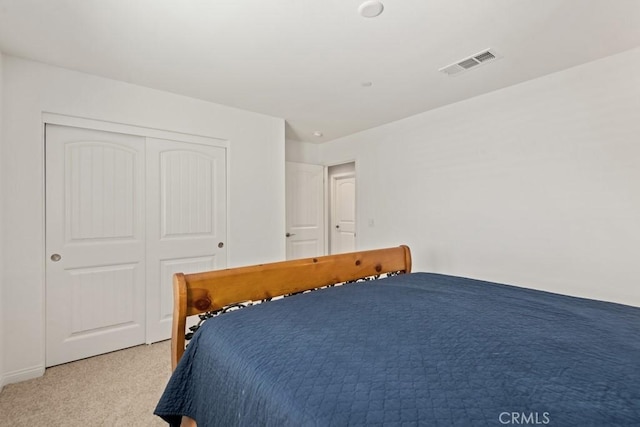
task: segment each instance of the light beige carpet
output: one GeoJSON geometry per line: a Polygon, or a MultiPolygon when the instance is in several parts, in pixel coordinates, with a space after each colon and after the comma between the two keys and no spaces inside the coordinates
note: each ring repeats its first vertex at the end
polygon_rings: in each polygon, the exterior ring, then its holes
{"type": "Polygon", "coordinates": [[[47,369],[43,377],[19,383],[6,385],[0,395],[0,424],[13,427],[24,426],[168,426],[158,417],[153,415],[153,411],[170,375],[170,341],[165,341],[156,344],[139,346],[62,365],[47,369]]]}

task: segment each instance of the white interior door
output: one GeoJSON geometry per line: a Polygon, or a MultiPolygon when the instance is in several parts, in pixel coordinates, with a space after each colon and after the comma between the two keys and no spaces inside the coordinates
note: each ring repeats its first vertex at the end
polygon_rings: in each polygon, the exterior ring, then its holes
{"type": "Polygon", "coordinates": [[[354,174],[339,174],[331,177],[331,253],[334,254],[355,251],[356,247],[355,243],[356,237],[356,182],[354,174]]]}
{"type": "Polygon", "coordinates": [[[172,277],[175,272],[189,273],[226,267],[226,182],[225,149],[220,147],[148,138],[147,149],[147,285],[148,297],[147,320],[147,342],[154,342],[170,338],[173,303],[172,277]]]}
{"type": "Polygon", "coordinates": [[[287,259],[295,259],[325,255],[324,196],[324,167],[320,165],[286,162],[286,245],[287,259]]]}
{"type": "Polygon", "coordinates": [[[46,365],[50,366],[142,343],[145,339],[145,240],[144,219],[145,139],[137,136],[52,125],[46,125],[46,249],[47,253],[46,282],[46,365]]]}
{"type": "Polygon", "coordinates": [[[216,146],[150,138],[110,132],[46,124],[46,248],[47,252],[46,285],[46,365],[51,366],[148,342],[169,339],[173,304],[172,275],[178,271],[188,273],[226,267],[226,149],[216,146]]]}

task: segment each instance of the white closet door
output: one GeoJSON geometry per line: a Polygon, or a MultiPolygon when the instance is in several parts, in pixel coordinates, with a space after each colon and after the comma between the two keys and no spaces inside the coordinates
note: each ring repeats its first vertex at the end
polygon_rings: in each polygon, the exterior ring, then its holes
{"type": "Polygon", "coordinates": [[[148,298],[147,321],[147,342],[153,342],[170,338],[173,301],[172,286],[172,275],[177,272],[189,273],[226,267],[226,175],[225,148],[149,138],[147,144],[147,290],[148,298]]]}
{"type": "Polygon", "coordinates": [[[145,240],[144,219],[145,141],[143,137],[53,125],[46,125],[46,365],[50,366],[142,343],[145,338],[145,240]]]}
{"type": "Polygon", "coordinates": [[[170,338],[173,299],[172,276],[176,271],[188,273],[226,267],[226,150],[220,147],[48,124],[46,128],[46,365],[51,366],[148,342],[170,338]]]}

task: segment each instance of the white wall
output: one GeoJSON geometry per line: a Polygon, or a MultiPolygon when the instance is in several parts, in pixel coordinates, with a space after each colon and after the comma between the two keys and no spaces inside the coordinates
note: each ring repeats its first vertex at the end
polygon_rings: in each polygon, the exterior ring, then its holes
{"type": "Polygon", "coordinates": [[[17,381],[42,374],[44,366],[44,195],[44,158],[42,112],[55,113],[229,140],[229,205],[228,254],[229,266],[257,263],[285,259],[284,151],[285,143],[283,120],[146,88],[53,67],[5,55],[3,63],[4,98],[1,177],[4,183],[1,205],[4,233],[2,241],[4,269],[0,288],[3,292],[4,330],[3,340],[4,358],[3,374],[6,382],[17,381]]]}
{"type": "Polygon", "coordinates": [[[640,49],[634,50],[458,103],[321,145],[319,156],[320,163],[328,165],[356,159],[358,175],[358,244],[361,249],[406,243],[412,248],[415,270],[465,276],[640,306],[640,141],[640,49]]]}
{"type": "MultiPolygon", "coordinates": [[[[0,209],[0,392],[4,384],[4,339],[4,327],[5,321],[4,316],[3,285],[2,287],[3,267],[3,246],[4,237],[3,232],[4,226],[2,209],[0,209]]],[[[3,159],[3,113],[4,98],[3,93],[3,55],[0,51],[0,201],[4,200],[3,185],[3,175],[2,171],[3,159]]]]}
{"type": "Polygon", "coordinates": [[[286,161],[313,164],[319,164],[319,152],[320,144],[311,143],[286,140],[285,145],[285,153],[286,161]]]}

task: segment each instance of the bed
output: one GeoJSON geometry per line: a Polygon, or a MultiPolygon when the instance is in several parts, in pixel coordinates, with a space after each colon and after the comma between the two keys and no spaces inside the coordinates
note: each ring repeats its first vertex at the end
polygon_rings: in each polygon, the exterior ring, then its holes
{"type": "Polygon", "coordinates": [[[175,304],[172,343],[173,373],[154,413],[173,426],[302,426],[517,425],[521,424],[601,426],[640,425],[640,308],[562,295],[472,279],[429,273],[412,273],[409,247],[399,247],[229,269],[174,277],[175,304]],[[200,325],[185,349],[186,318],[196,314],[207,320],[200,325]],[[239,305],[248,307],[230,311],[239,305]]]}

